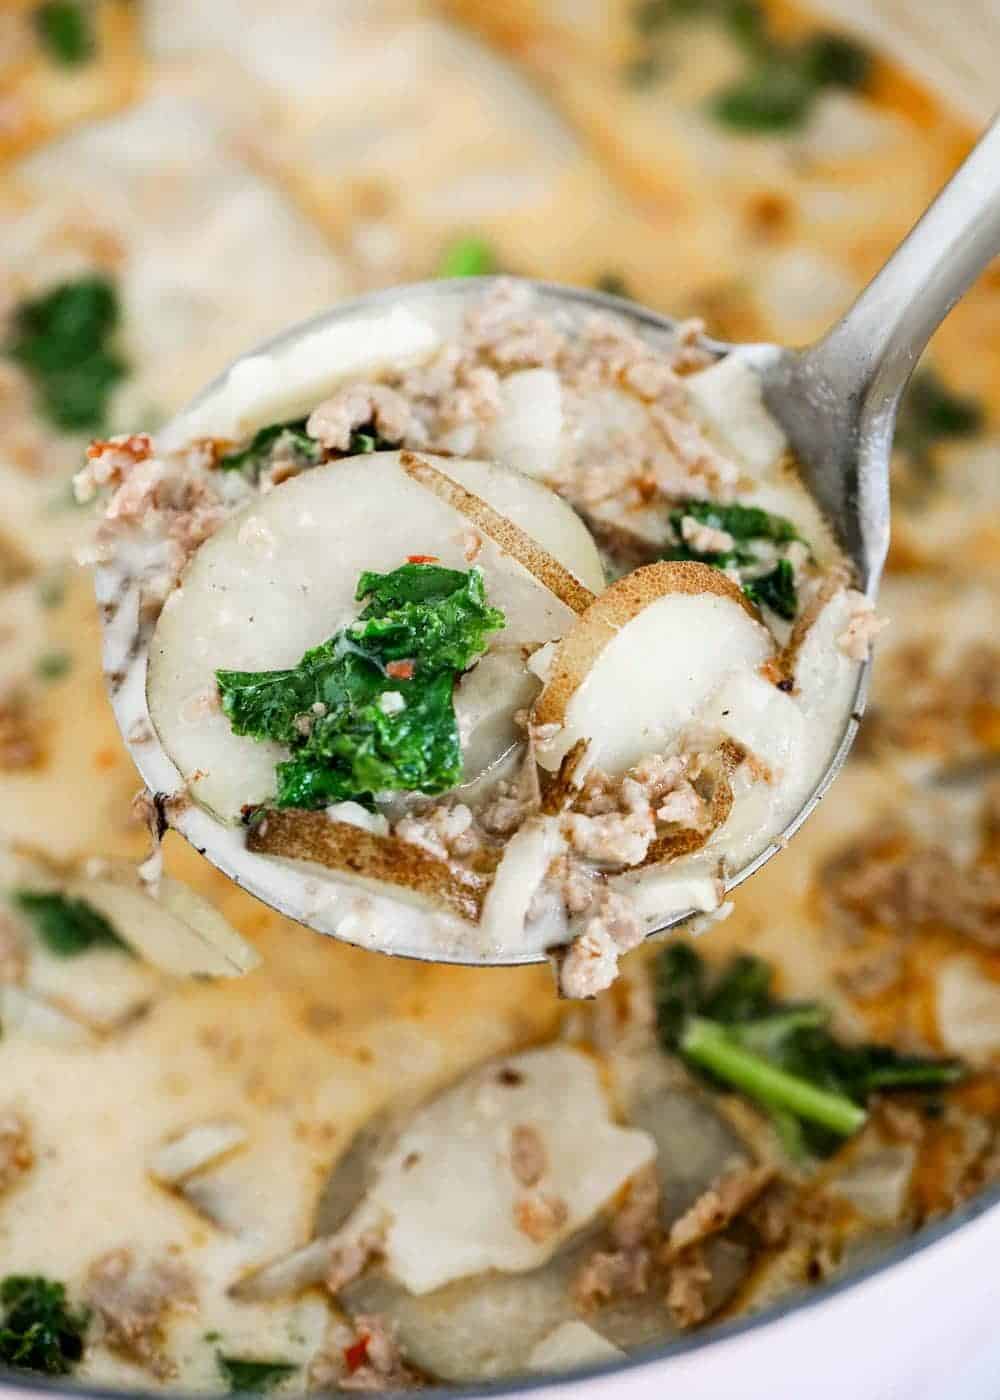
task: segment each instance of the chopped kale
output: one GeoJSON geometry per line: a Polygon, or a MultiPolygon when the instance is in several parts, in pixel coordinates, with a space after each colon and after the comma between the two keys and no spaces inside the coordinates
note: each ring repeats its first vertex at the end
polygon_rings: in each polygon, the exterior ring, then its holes
{"type": "Polygon", "coordinates": [[[783,1003],[772,998],[770,965],[755,957],[739,956],[712,979],[700,956],[688,945],[675,942],[663,950],[653,970],[659,1042],[717,1085],[740,1091],[768,1112],[787,1151],[793,1156],[826,1155],[864,1123],[869,1095],[900,1089],[934,1091],[959,1079],[964,1070],[958,1061],[903,1055],[886,1046],[875,1044],[846,1045],[828,1030],[829,1011],[819,1003],[783,1003]]]}
{"type": "Polygon", "coordinates": [[[710,101],[710,111],[721,124],[741,132],[783,132],[800,127],[809,113],[818,91],[817,85],[804,65],[794,57],[783,54],[771,54],[742,77],[716,94],[710,101]]]}
{"type": "Polygon", "coordinates": [[[448,278],[486,275],[495,271],[498,266],[493,251],[485,240],[474,236],[467,236],[450,245],[442,255],[438,270],[438,276],[448,278]]]}
{"type": "Polygon", "coordinates": [[[873,62],[869,50],[849,36],[820,29],[800,43],[785,42],[771,32],[764,7],[759,0],[643,0],[633,11],[633,23],[646,46],[631,68],[645,65],[654,73],[661,57],[654,45],[661,33],[677,22],[694,19],[713,20],[724,28],[748,55],[749,67],[741,77],[710,99],[709,108],[718,121],[736,130],[748,132],[783,132],[803,126],[820,92],[827,87],[861,88],[868,80],[873,62]]]}
{"type": "Polygon", "coordinates": [[[627,281],[622,275],[612,272],[608,272],[598,277],[594,285],[596,289],[607,294],[616,296],[620,298],[630,300],[634,299],[627,281]]]}
{"type": "Polygon", "coordinates": [[[788,559],[780,559],[772,570],[763,573],[759,571],[760,560],[751,547],[755,541],[784,544],[802,540],[794,524],[786,518],[760,509],[737,504],[725,505],[703,500],[692,500],[671,512],[669,519],[679,543],[665,551],[666,559],[699,561],[721,569],[732,568],[740,573],[744,593],[756,606],[766,606],[785,619],[792,620],[796,616],[798,600],[794,569],[788,559]],[[733,537],[734,548],[722,552],[707,552],[695,550],[683,540],[682,522],[687,515],[713,528],[725,531],[733,537]]]}
{"type": "Polygon", "coordinates": [[[85,1309],[76,1314],[67,1307],[65,1285],[39,1276],[10,1275],[0,1283],[0,1364],[50,1375],[68,1374],[82,1358],[89,1315],[85,1309]]]}
{"type": "Polygon", "coordinates": [[[50,291],[20,304],[13,313],[13,335],[5,352],[22,367],[31,380],[43,412],[59,429],[98,432],[105,426],[109,395],[128,370],[124,361],[111,347],[119,321],[118,297],[112,284],[104,277],[93,275],[59,284],[50,291]]]}
{"type": "Polygon", "coordinates": [[[759,32],[764,26],[763,10],[757,0],[644,0],[633,11],[634,24],[638,33],[649,37],[676,22],[691,19],[713,18],[719,20],[738,38],[746,38],[759,32]]]}
{"type": "Polygon", "coordinates": [[[763,1015],[770,1007],[771,968],[763,959],[749,955],[737,955],[714,980],[710,989],[705,992],[697,1008],[699,1014],[726,1024],[753,1020],[763,1015]]]}
{"type": "Polygon", "coordinates": [[[232,1394],[267,1392],[299,1369],[295,1364],[280,1360],[251,1360],[216,1354],[219,1368],[232,1394]]]}
{"type": "Polygon", "coordinates": [[[383,789],[443,793],[461,777],[462,757],[453,704],[454,681],[486,648],[488,635],[504,626],[504,614],[487,605],[482,575],[478,569],[462,572],[430,564],[407,564],[388,574],[362,573],[356,597],[369,600],[357,620],[305,655],[296,668],[271,672],[216,672],[223,708],[235,733],[288,744],[292,756],[277,766],[277,805],[313,808],[348,799],[367,801],[383,789]]]}
{"type": "Polygon", "coordinates": [[[65,599],[67,582],[65,573],[61,568],[57,568],[44,575],[39,579],[37,587],[39,602],[46,609],[53,609],[61,606],[65,599]]]}
{"type": "Polygon", "coordinates": [[[71,897],[57,892],[44,892],[21,889],[13,891],[12,902],[30,921],[43,944],[52,953],[61,957],[74,957],[96,946],[113,946],[128,952],[127,945],[123,942],[108,919],[85,900],[71,897]]]}
{"type": "Polygon", "coordinates": [[[378,433],[373,424],[369,424],[355,430],[351,434],[348,455],[360,455],[391,450],[399,447],[399,443],[384,438],[378,433]]]}
{"type": "Polygon", "coordinates": [[[308,436],[305,431],[306,418],[266,425],[256,432],[246,447],[229,452],[220,458],[217,465],[222,470],[244,470],[255,479],[270,462],[274,448],[283,439],[282,447],[287,446],[293,455],[309,463],[316,463],[321,459],[322,450],[318,442],[308,436]]]}
{"type": "Polygon", "coordinates": [[[781,559],[773,570],[763,575],[746,581],[743,585],[744,594],[758,607],[767,607],[784,619],[790,621],[795,620],[798,604],[798,598],[793,566],[787,559],[781,559]]]}
{"type": "Polygon", "coordinates": [[[723,7],[723,19],[726,27],[731,35],[746,48],[751,51],[765,48],[767,41],[767,28],[765,12],[758,0],[725,0],[723,7]]]}
{"type": "Polygon", "coordinates": [[[870,77],[873,63],[871,51],[850,36],[830,31],[819,31],[808,38],[801,48],[801,59],[803,66],[817,87],[838,87],[856,89],[863,87],[870,77]]]}
{"type": "Polygon", "coordinates": [[[750,507],[738,504],[723,504],[702,500],[690,500],[679,509],[671,513],[671,522],[679,534],[682,517],[689,516],[716,529],[724,530],[738,540],[765,539],[779,544],[800,540],[801,536],[792,522],[785,517],[768,512],[758,507],[750,507]]]}
{"type": "Polygon", "coordinates": [[[896,427],[896,445],[915,459],[926,460],[935,446],[941,441],[973,437],[983,429],[985,415],[978,399],[952,392],[933,369],[923,369],[914,375],[902,402],[896,427]]]}
{"type": "Polygon", "coordinates": [[[34,24],[40,43],[51,58],[65,66],[76,66],[93,57],[96,47],[89,7],[77,0],[46,0],[34,10],[34,24]]]}
{"type": "Polygon", "coordinates": [[[649,52],[636,56],[625,65],[621,73],[626,85],[637,90],[650,87],[662,77],[664,69],[663,63],[659,55],[649,52]]]}
{"type": "Polygon", "coordinates": [[[40,678],[49,681],[58,679],[66,675],[70,669],[72,664],[70,656],[61,650],[44,653],[39,659],[36,666],[37,673],[40,678]]]}
{"type": "MultiPolygon", "coordinates": [[[[254,481],[272,461],[275,451],[279,447],[304,465],[315,465],[331,454],[325,452],[320,443],[306,433],[306,417],[265,426],[257,431],[245,447],[231,451],[220,458],[217,464],[222,471],[242,470],[254,481]]],[[[347,455],[356,455],[395,449],[400,443],[387,440],[378,433],[373,423],[368,423],[351,432],[347,455]]]]}

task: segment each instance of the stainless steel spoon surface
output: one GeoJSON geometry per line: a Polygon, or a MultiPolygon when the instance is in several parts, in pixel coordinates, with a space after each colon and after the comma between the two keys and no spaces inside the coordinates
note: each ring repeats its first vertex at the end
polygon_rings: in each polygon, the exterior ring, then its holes
{"type": "MultiPolygon", "coordinates": [[[[893,434],[900,397],[933,332],[977,277],[1000,252],[1000,122],[998,118],[882,269],[827,334],[804,350],[769,344],[736,345],[708,340],[713,352],[743,356],[761,376],[768,408],[784,429],[799,460],[805,482],[856,569],[861,588],[874,601],[887,554],[890,530],[889,471],[893,434]]],[[[327,920],[317,916],[314,889],[305,873],[296,881],[271,879],[260,867],[280,864],[258,855],[250,864],[240,856],[235,835],[204,810],[182,802],[176,771],[153,734],[145,702],[145,664],[138,678],[111,686],[116,715],[141,774],[152,792],[163,795],[170,822],[225,873],[280,912],[323,933],[332,932],[327,920]]],[[[293,327],[248,353],[275,352],[310,331],[396,304],[462,298],[490,279],[460,279],[385,290],[340,305],[303,325],[293,327]]],[[[843,765],[857,731],[868,690],[870,663],[865,663],[841,740],[820,782],[778,839],[726,880],[727,890],[739,885],[779,851],[813,811],[843,765]]],[[[594,291],[532,281],[542,303],[615,310],[652,335],[670,333],[676,323],[650,309],[594,291]]],[[[542,953],[485,956],[461,945],[436,950],[397,943],[386,951],[427,960],[492,965],[541,961],[542,953]]],[[[121,578],[108,568],[98,568],[97,589],[105,608],[105,670],[109,677],[122,677],[122,640],[108,623],[108,604],[121,596],[121,578]]],[[[201,393],[185,414],[220,389],[228,370],[201,393]]],[[[681,913],[650,930],[658,933],[690,916],[681,913]]],[[[349,939],[370,947],[381,946],[360,934],[349,939]]]]}

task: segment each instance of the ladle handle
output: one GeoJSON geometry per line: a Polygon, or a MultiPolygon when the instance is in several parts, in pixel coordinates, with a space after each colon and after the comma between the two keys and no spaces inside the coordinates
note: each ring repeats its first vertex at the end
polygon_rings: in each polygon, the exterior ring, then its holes
{"type": "Polygon", "coordinates": [[[999,115],[903,242],[842,318],[805,356],[844,400],[858,405],[873,396],[891,413],[932,333],[991,260],[1000,254],[1000,119],[999,115]]]}

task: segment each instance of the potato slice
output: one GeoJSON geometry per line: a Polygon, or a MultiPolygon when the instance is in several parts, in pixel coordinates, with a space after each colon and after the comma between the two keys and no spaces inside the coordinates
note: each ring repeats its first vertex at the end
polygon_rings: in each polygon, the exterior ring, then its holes
{"type": "Polygon", "coordinates": [[[382,835],[342,821],[330,820],[326,813],[295,810],[273,810],[247,833],[247,849],[252,852],[299,860],[307,860],[369,886],[374,892],[391,885],[394,896],[428,907],[444,907],[460,918],[475,922],[479,916],[487,886],[486,879],[426,853],[421,847],[392,836],[382,835]]]}
{"type": "Polygon", "coordinates": [[[548,770],[556,771],[566,754],[582,740],[588,744],[587,763],[618,774],[649,753],[665,749],[678,732],[697,718],[704,704],[730,674],[758,668],[773,653],[774,641],[740,590],[721,571],[698,563],[676,562],[650,565],[620,579],[594,602],[558,645],[547,682],[533,710],[536,727],[559,726],[555,732],[537,742],[538,761],[548,770]]]}
{"type": "Polygon", "coordinates": [[[653,1160],[654,1146],[648,1134],[616,1124],[596,1066],[589,1056],[568,1046],[554,1045],[489,1063],[427,1103],[407,1123],[378,1165],[368,1192],[357,1207],[368,1219],[375,1210],[386,1222],[381,1252],[387,1274],[415,1295],[427,1294],[454,1280],[494,1269],[504,1273],[527,1273],[549,1260],[563,1243],[598,1216],[638,1170],[653,1160]],[[537,1143],[538,1173],[529,1183],[520,1178],[511,1155],[514,1135],[529,1130],[537,1143]]]}
{"type": "Polygon", "coordinates": [[[497,460],[535,478],[551,476],[558,467],[563,431],[562,385],[558,375],[553,369],[529,368],[509,375],[500,382],[501,408],[487,431],[487,448],[497,460]]]}
{"type": "MultiPolygon", "coordinates": [[[[150,714],[158,735],[196,800],[229,821],[237,818],[243,805],[264,802],[273,794],[275,765],[285,755],[280,746],[235,736],[216,702],[215,669],[266,670],[295,665],[308,648],[317,645],[358,614],[354,593],[361,571],[395,569],[413,554],[435,555],[445,566],[466,569],[472,559],[483,571],[490,603],[504,610],[508,623],[494,640],[506,650],[530,649],[563,633],[604,579],[595,545],[573,510],[541,484],[486,463],[387,453],[328,463],[287,482],[230,519],[197,553],[163,610],[151,641],[147,687],[150,714]]],[[[525,699],[517,675],[494,694],[496,755],[477,745],[476,764],[487,768],[509,745],[509,718],[525,699]]],[[[477,725],[488,733],[487,717],[480,712],[477,725]]]]}

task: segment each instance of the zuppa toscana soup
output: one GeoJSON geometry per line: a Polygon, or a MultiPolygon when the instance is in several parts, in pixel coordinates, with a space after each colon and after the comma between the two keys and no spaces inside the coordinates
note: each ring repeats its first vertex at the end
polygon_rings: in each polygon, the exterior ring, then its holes
{"type": "MultiPolygon", "coordinates": [[[[548,968],[466,969],[384,958],[299,928],[248,897],[172,834],[163,843],[164,872],[138,868],[148,843],[134,769],[105,695],[93,584],[75,556],[93,553],[94,514],[69,500],[89,439],[156,429],[246,346],[348,295],[445,272],[500,270],[617,289],[737,340],[806,341],[846,304],[957,162],[972,131],[910,74],[850,38],[847,84],[817,81],[818,17],[767,5],[767,52],[793,61],[793,99],[774,106],[760,82],[719,120],[719,93],[755,77],[754,57],[719,6],[598,7],[576,19],[535,0],[429,9],[391,3],[356,6],[102,2],[89,7],[16,5],[4,19],[0,247],[5,271],[0,425],[0,1364],[26,1373],[135,1390],[361,1389],[561,1370],[744,1316],[861,1264],[996,1181],[1000,1036],[997,803],[989,778],[1000,732],[997,641],[997,283],[987,278],[945,325],[909,396],[896,447],[894,544],[872,708],[851,764],[790,848],[743,888],[730,917],[694,946],[684,933],[625,955],[616,984],[590,1002],[557,1001],[548,968]],[[424,1184],[447,1177],[456,1215],[444,1219],[424,1184]],[[455,1228],[487,1216],[489,1232],[455,1228]]],[[[591,592],[650,561],[589,516],[574,545],[556,528],[539,543],[591,592]],[[607,576],[590,578],[590,532],[607,576]]],[[[367,602],[356,600],[288,659],[356,623],[367,602]]],[[[208,476],[263,507],[246,466],[208,476]]],[[[317,462],[269,495],[352,468],[317,462]]],[[[227,451],[244,452],[261,424],[226,427],[227,451]]],[[[563,485],[539,479],[525,531],[563,485]]],[[[456,460],[421,443],[405,448],[441,470],[456,460]]],[[[469,458],[504,469],[500,447],[482,445],[469,458]]],[[[246,736],[244,752],[267,760],[267,741],[246,736]]]]}
{"type": "MultiPolygon", "coordinates": [[[[671,915],[719,909],[726,880],[780,835],[818,783],[847,726],[861,664],[879,624],[800,480],[752,369],[735,354],[718,360],[699,345],[694,322],[670,337],[639,333],[621,312],[580,310],[510,281],[491,289],[346,318],[238,362],[219,389],[165,432],[162,447],[144,433],[95,442],[75,483],[79,499],[107,494],[98,557],[121,581],[106,605],[151,631],[146,692],[152,729],[185,780],[186,794],[230,824],[243,821],[249,850],[323,866],[355,895],[329,894],[315,873],[306,888],[325,929],[384,948],[490,959],[552,953],[564,995],[591,996],[611,984],[620,956],[671,915]],[[135,612],[118,601],[131,586],[140,593],[135,612]]],[[[117,701],[123,730],[151,742],[133,700],[117,701]]],[[[138,650],[120,637],[112,654],[138,650]]]]}

